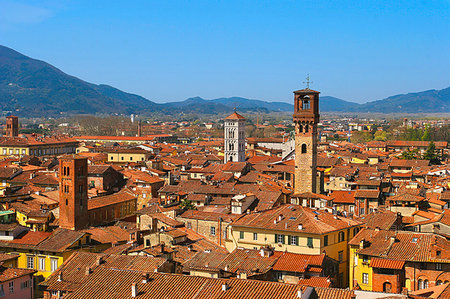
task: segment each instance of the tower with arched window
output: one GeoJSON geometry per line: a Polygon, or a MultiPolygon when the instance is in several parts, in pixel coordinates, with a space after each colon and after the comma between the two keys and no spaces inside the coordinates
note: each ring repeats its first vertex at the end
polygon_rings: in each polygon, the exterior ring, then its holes
{"type": "Polygon", "coordinates": [[[294,194],[299,194],[307,192],[317,193],[317,173],[316,169],[317,161],[317,125],[319,121],[319,92],[307,88],[300,90],[294,91],[294,110],[293,119],[295,126],[295,169],[294,194]]]}
{"type": "Polygon", "coordinates": [[[245,162],[245,118],[241,115],[235,112],[229,116],[225,118],[224,129],[224,163],[231,162],[245,162]]]}

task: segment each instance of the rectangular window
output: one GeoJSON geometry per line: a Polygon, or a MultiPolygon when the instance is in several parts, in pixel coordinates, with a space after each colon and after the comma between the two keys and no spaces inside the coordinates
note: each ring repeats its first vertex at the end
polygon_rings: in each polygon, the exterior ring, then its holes
{"type": "Polygon", "coordinates": [[[338,254],[338,259],[341,264],[343,261],[343,251],[339,251],[338,254]]]}
{"type": "Polygon", "coordinates": [[[357,266],[358,264],[358,257],[355,253],[354,260],[354,265],[357,266]]]}
{"type": "Polygon", "coordinates": [[[240,231],[239,239],[244,239],[244,232],[242,231],[240,231]]]}
{"type": "Polygon", "coordinates": [[[9,293],[12,294],[14,293],[14,281],[10,281],[8,285],[9,287],[9,293]]]}
{"type": "Polygon", "coordinates": [[[365,211],[364,208],[360,208],[360,215],[364,215],[365,214],[364,211],[365,211]]]}
{"type": "Polygon", "coordinates": [[[58,259],[52,258],[51,259],[51,272],[53,272],[57,270],[58,266],[58,259]]]}
{"type": "Polygon", "coordinates": [[[296,236],[289,236],[290,240],[290,245],[298,246],[296,245],[298,245],[298,237],[296,236]]]}
{"type": "Polygon", "coordinates": [[[276,242],[280,244],[284,244],[285,243],[284,238],[286,236],[282,235],[278,235],[277,233],[276,238],[276,242]]]}
{"type": "Polygon", "coordinates": [[[307,245],[308,247],[313,248],[313,238],[312,237],[308,237],[307,240],[307,245]]]}
{"type": "Polygon", "coordinates": [[[363,255],[363,263],[368,263],[368,256],[367,255],[363,255]]]}
{"type": "Polygon", "coordinates": [[[45,271],[45,257],[40,257],[38,258],[39,264],[39,270],[41,271],[45,271]]]}
{"type": "Polygon", "coordinates": [[[367,273],[363,273],[362,276],[362,283],[364,284],[368,284],[369,282],[369,274],[367,273]]]}
{"type": "Polygon", "coordinates": [[[442,269],[442,264],[440,263],[436,263],[436,270],[437,270],[441,271],[442,269]]]}
{"type": "Polygon", "coordinates": [[[28,258],[27,256],[27,268],[32,269],[34,269],[34,257],[29,256],[28,258]]]}
{"type": "Polygon", "coordinates": [[[217,235],[216,234],[216,228],[213,226],[211,226],[210,229],[210,234],[213,236],[217,235]]]}
{"type": "Polygon", "coordinates": [[[192,228],[192,226],[191,222],[187,222],[187,228],[190,229],[192,228]]]}
{"type": "Polygon", "coordinates": [[[3,149],[3,155],[6,155],[7,153],[7,151],[4,147],[3,149]]]}
{"type": "Polygon", "coordinates": [[[328,235],[325,235],[324,238],[324,246],[328,246],[328,235]]]}
{"type": "Polygon", "coordinates": [[[253,233],[253,240],[257,241],[258,240],[258,236],[257,233],[253,233]]]}

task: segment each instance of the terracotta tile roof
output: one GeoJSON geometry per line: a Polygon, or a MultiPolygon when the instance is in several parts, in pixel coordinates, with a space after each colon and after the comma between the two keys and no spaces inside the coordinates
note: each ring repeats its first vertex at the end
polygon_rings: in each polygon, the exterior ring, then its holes
{"type": "Polygon", "coordinates": [[[226,257],[219,266],[222,270],[239,274],[240,273],[246,273],[247,276],[260,275],[267,272],[271,270],[274,264],[278,259],[275,255],[262,257],[259,250],[237,249],[230,253],[226,257]]]}
{"type": "Polygon", "coordinates": [[[355,191],[332,191],[332,192],[329,196],[333,201],[333,203],[355,204],[355,191]]]}
{"type": "Polygon", "coordinates": [[[400,260],[418,262],[449,262],[450,258],[450,242],[444,237],[439,235],[427,233],[420,233],[405,231],[394,231],[363,229],[349,242],[349,245],[359,245],[360,241],[365,240],[367,247],[358,250],[358,254],[362,254],[377,257],[396,260],[400,260]]]}
{"type": "Polygon", "coordinates": [[[93,198],[91,198],[88,202],[88,210],[94,209],[119,203],[134,200],[136,199],[136,196],[129,191],[125,190],[126,191],[120,191],[120,192],[109,195],[101,196],[93,198]]]}
{"type": "Polygon", "coordinates": [[[427,166],[429,165],[429,161],[427,160],[410,160],[396,159],[392,159],[391,164],[390,162],[390,167],[400,167],[404,168],[404,167],[408,168],[422,166],[427,166]]]}
{"type": "Polygon", "coordinates": [[[335,216],[324,211],[316,211],[312,209],[297,205],[287,204],[271,210],[243,215],[232,224],[232,226],[239,227],[247,227],[262,228],[270,230],[289,231],[321,234],[343,229],[358,225],[361,223],[353,219],[341,217],[335,218],[335,216]],[[301,223],[301,229],[298,227],[301,223]],[[281,221],[277,220],[281,217],[281,221]]]}
{"type": "Polygon", "coordinates": [[[183,263],[183,272],[195,270],[204,271],[209,271],[216,272],[221,270],[220,266],[225,259],[227,258],[227,254],[222,253],[218,252],[200,251],[195,254],[192,258],[183,263]]]}
{"type": "Polygon", "coordinates": [[[245,117],[244,117],[236,112],[233,113],[224,119],[234,120],[239,119],[244,119],[245,121],[245,117]]]}
{"type": "Polygon", "coordinates": [[[401,221],[399,221],[398,217],[402,217],[397,214],[397,213],[389,211],[379,211],[375,212],[360,218],[364,223],[363,226],[367,228],[371,228],[373,229],[380,228],[378,229],[388,230],[392,229],[395,225],[398,220],[401,224],[401,221]]]}
{"type": "Polygon", "coordinates": [[[4,262],[10,260],[19,258],[20,255],[18,254],[1,253],[0,253],[0,262],[4,262]]]}
{"type": "Polygon", "coordinates": [[[92,240],[101,244],[106,244],[110,243],[115,244],[115,243],[124,242],[128,241],[129,237],[129,232],[125,230],[118,226],[105,226],[103,227],[99,227],[83,230],[83,232],[89,233],[92,240]]]}
{"type": "Polygon", "coordinates": [[[28,276],[32,277],[34,273],[38,272],[37,271],[32,269],[10,268],[4,267],[0,265],[0,282],[5,282],[10,280],[20,278],[18,277],[28,276]]]}
{"type": "Polygon", "coordinates": [[[354,197],[357,198],[368,198],[375,199],[379,198],[380,194],[380,191],[376,190],[356,190],[354,197]]]}
{"type": "MultiPolygon", "coordinates": [[[[173,274],[155,273],[149,273],[148,280],[145,284],[142,281],[142,273],[134,271],[130,271],[117,269],[102,269],[88,276],[88,279],[73,293],[66,295],[67,299],[82,298],[95,298],[99,299],[114,298],[131,298],[131,285],[135,282],[138,292],[137,299],[158,298],[166,298],[170,293],[170,298],[182,298],[203,299],[220,298],[224,299],[245,298],[258,298],[262,299],[275,298],[283,299],[292,298],[298,298],[298,290],[305,292],[308,287],[299,285],[272,282],[246,279],[219,279],[196,276],[190,276],[173,274]],[[222,290],[223,284],[226,284],[226,289],[222,290]]],[[[348,290],[327,288],[314,288],[313,291],[318,299],[350,299],[354,292],[348,290]]]]}
{"type": "MultiPolygon", "coordinates": [[[[96,273],[111,269],[120,269],[126,272],[134,271],[142,274],[155,271],[165,264],[166,260],[162,258],[158,258],[142,256],[111,255],[100,253],[92,253],[77,251],[59,267],[57,271],[53,272],[41,285],[47,286],[49,290],[60,290],[73,291],[77,289],[87,280],[96,275],[96,273]],[[87,275],[86,268],[89,268],[93,272],[87,275]],[[57,277],[62,274],[61,280],[57,277]]],[[[85,297],[89,298],[93,297],[85,297]]]]}
{"type": "Polygon", "coordinates": [[[320,266],[317,268],[321,268],[323,264],[325,258],[325,254],[318,255],[298,254],[286,252],[274,252],[274,256],[279,258],[274,265],[273,270],[278,271],[294,272],[303,273],[308,271],[308,267],[315,266],[320,266]]]}
{"type": "Polygon", "coordinates": [[[372,258],[370,262],[370,266],[373,268],[377,268],[394,269],[399,269],[397,270],[403,269],[403,267],[405,263],[405,261],[399,260],[394,260],[378,258],[372,258]]]}
{"type": "Polygon", "coordinates": [[[421,196],[417,196],[412,194],[406,193],[402,193],[404,194],[399,194],[395,196],[388,197],[387,196],[386,201],[393,201],[391,202],[398,201],[417,202],[421,202],[421,201],[425,200],[425,198],[421,196]]]}
{"type": "Polygon", "coordinates": [[[305,285],[314,287],[318,287],[327,288],[331,286],[331,280],[327,277],[316,277],[315,276],[308,278],[304,279],[300,279],[298,282],[299,285],[305,285]]]}

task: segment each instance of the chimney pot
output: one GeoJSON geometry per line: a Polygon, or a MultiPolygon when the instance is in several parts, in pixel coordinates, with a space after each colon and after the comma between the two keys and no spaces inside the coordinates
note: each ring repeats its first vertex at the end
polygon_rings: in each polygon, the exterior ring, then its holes
{"type": "Polygon", "coordinates": [[[228,285],[226,282],[222,284],[222,291],[227,291],[228,289],[228,285]]]}
{"type": "Polygon", "coordinates": [[[137,297],[137,294],[138,292],[136,283],[132,283],[132,288],[131,286],[132,290],[132,297],[137,297]]]}
{"type": "Polygon", "coordinates": [[[297,291],[297,297],[300,298],[302,297],[302,290],[301,289],[297,291]]]}

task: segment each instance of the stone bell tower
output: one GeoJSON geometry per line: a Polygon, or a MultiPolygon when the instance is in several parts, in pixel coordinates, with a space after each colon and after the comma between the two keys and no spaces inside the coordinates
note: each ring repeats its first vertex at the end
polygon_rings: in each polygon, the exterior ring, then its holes
{"type": "Polygon", "coordinates": [[[319,121],[319,92],[309,89],[309,77],[308,79],[308,87],[301,90],[294,91],[294,110],[293,119],[295,126],[295,169],[294,194],[299,194],[307,192],[317,193],[317,175],[317,125],[319,121]]]}
{"type": "Polygon", "coordinates": [[[234,113],[225,118],[224,129],[224,163],[231,162],[245,162],[245,123],[246,119],[235,111],[234,113]]]}

